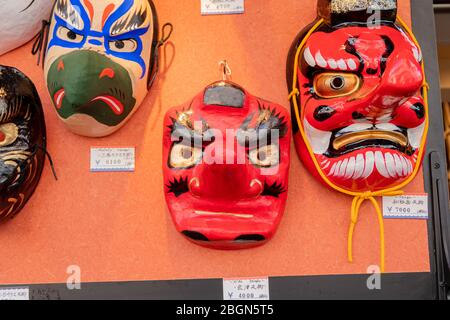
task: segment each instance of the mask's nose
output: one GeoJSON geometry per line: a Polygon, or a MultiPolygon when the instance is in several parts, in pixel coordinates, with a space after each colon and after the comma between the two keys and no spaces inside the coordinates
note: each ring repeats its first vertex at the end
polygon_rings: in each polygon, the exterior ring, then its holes
{"type": "Polygon", "coordinates": [[[393,114],[396,109],[408,98],[415,95],[420,89],[423,83],[424,76],[420,64],[412,57],[412,53],[406,51],[398,52],[396,57],[389,57],[391,62],[387,64],[386,68],[379,82],[373,92],[369,93],[367,98],[362,100],[358,113],[364,115],[366,118],[375,120],[387,115],[393,114]]]}
{"type": "Polygon", "coordinates": [[[61,57],[57,63],[56,71],[58,75],[65,92],[65,100],[75,106],[88,102],[91,97],[89,93],[94,89],[93,84],[98,83],[105,83],[105,81],[112,81],[116,80],[117,74],[112,65],[110,59],[99,53],[86,50],[81,50],[61,57]]]}
{"type": "Polygon", "coordinates": [[[264,188],[263,183],[252,174],[245,165],[233,164],[210,164],[212,165],[203,164],[195,169],[193,176],[189,182],[189,188],[192,194],[198,197],[202,197],[216,199],[230,200],[251,199],[260,196],[264,188]]]}

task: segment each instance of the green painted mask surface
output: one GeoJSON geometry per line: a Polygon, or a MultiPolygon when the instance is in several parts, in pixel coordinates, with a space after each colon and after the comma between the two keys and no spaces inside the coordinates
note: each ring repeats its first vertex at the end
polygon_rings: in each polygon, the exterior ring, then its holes
{"type": "Polygon", "coordinates": [[[81,50],[70,53],[60,57],[50,67],[47,78],[47,83],[49,91],[58,113],[62,118],[66,119],[76,114],[85,114],[91,116],[97,121],[108,126],[116,126],[126,119],[135,106],[136,100],[133,96],[133,88],[128,71],[119,64],[101,54],[86,50],[81,50]]]}

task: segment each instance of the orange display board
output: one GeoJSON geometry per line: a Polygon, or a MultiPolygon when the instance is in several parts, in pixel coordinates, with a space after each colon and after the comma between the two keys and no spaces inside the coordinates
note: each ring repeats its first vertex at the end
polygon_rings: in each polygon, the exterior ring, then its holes
{"type": "MultiPolygon", "coordinates": [[[[301,164],[293,147],[287,210],[275,238],[263,247],[240,251],[217,251],[200,247],[186,240],[176,232],[166,208],[163,191],[162,162],[163,116],[167,109],[187,101],[210,83],[221,78],[217,62],[226,58],[232,68],[234,80],[253,94],[289,107],[285,75],[286,54],[298,32],[315,18],[315,0],[246,0],[246,14],[225,16],[200,16],[200,0],[155,0],[161,23],[172,22],[175,28],[172,38],[161,51],[161,73],[155,86],[137,113],[123,129],[108,138],[94,139],[76,136],[65,129],[57,117],[44,84],[42,68],[36,65],[37,58],[31,55],[31,43],[0,58],[0,64],[17,67],[33,80],[43,101],[48,131],[48,149],[54,160],[59,180],[55,181],[47,164],[36,193],[18,217],[0,227],[0,284],[54,283],[66,282],[68,266],[79,265],[83,282],[212,278],[346,274],[366,273],[368,267],[379,263],[379,230],[376,214],[369,203],[364,204],[354,240],[354,264],[347,263],[347,233],[350,220],[351,198],[327,189],[313,178],[301,164]],[[137,147],[136,171],[132,173],[90,173],[90,147],[137,147]]],[[[386,272],[426,272],[430,270],[426,221],[404,220],[386,220],[386,272]]],[[[405,191],[412,193],[423,193],[423,177],[421,174],[405,191]]],[[[410,21],[409,0],[399,0],[400,14],[406,21],[410,21]]]]}

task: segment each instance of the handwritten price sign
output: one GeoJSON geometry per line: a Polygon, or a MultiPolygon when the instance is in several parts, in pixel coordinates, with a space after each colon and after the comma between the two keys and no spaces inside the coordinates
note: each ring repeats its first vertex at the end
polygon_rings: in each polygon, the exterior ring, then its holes
{"type": "Polygon", "coordinates": [[[245,12],[244,4],[244,0],[201,0],[201,11],[202,15],[210,15],[231,14],[241,14],[245,12]]]}
{"type": "Polygon", "coordinates": [[[383,197],[383,214],[384,218],[397,219],[428,219],[429,215],[428,206],[428,195],[406,195],[402,196],[388,197],[383,197]]]}
{"type": "Polygon", "coordinates": [[[91,148],[91,155],[90,168],[91,172],[134,172],[135,168],[135,148],[91,148]]]}
{"type": "Polygon", "coordinates": [[[270,297],[269,292],[269,282],[268,278],[256,278],[254,279],[224,279],[223,286],[224,300],[228,301],[237,300],[269,300],[270,297]]]}

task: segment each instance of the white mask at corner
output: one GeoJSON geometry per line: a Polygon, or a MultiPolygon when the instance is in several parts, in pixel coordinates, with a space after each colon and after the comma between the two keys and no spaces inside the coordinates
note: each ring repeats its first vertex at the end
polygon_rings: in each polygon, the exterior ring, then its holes
{"type": "Polygon", "coordinates": [[[41,28],[43,20],[48,20],[53,6],[54,0],[0,0],[0,56],[12,50],[21,46],[31,40],[34,36],[38,34],[41,28]]]}

